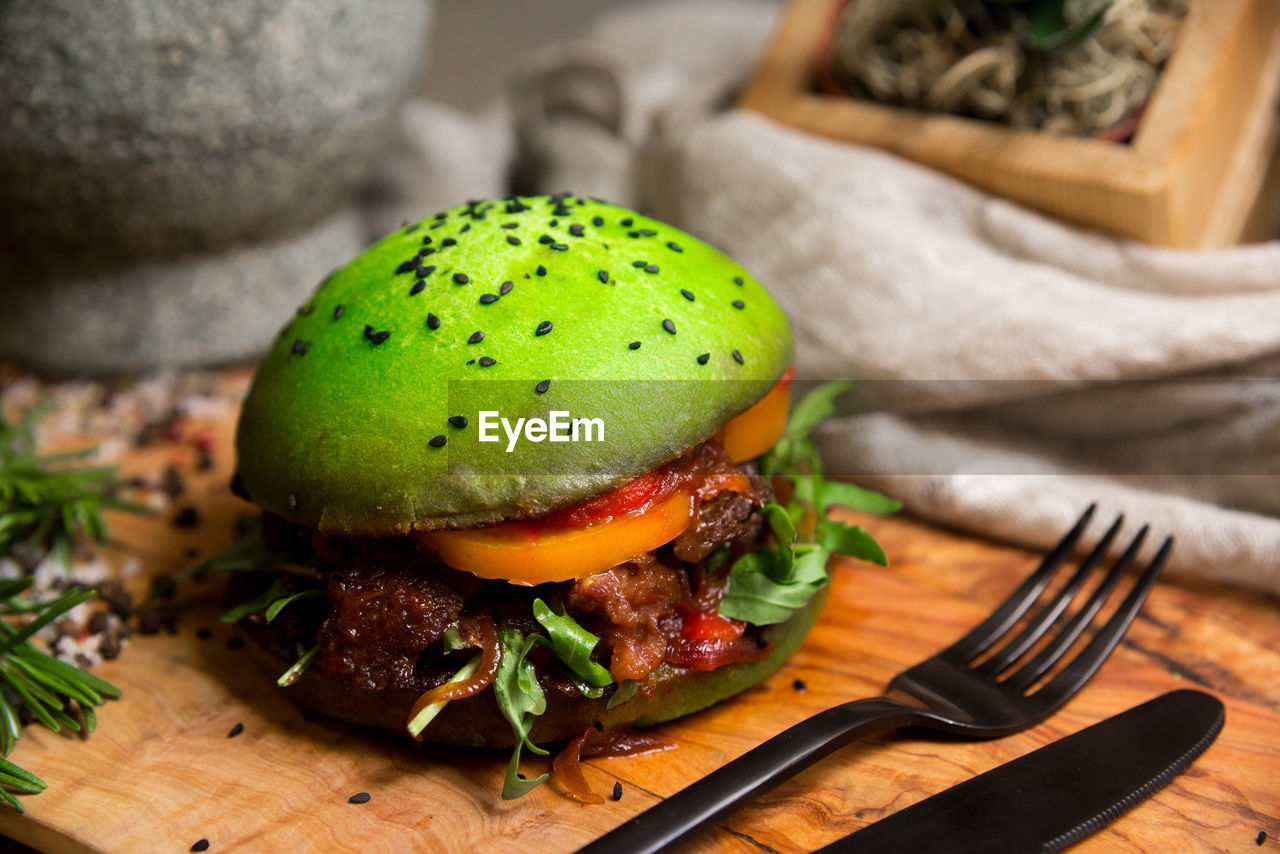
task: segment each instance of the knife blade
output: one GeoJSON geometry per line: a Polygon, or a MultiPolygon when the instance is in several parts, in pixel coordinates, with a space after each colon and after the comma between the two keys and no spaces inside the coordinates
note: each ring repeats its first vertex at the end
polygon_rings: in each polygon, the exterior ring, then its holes
{"type": "Polygon", "coordinates": [[[1198,690],[1172,691],[947,789],[820,849],[821,853],[929,852],[933,854],[960,854],[964,852],[1058,852],[1102,828],[1171,781],[1207,749],[1222,729],[1226,713],[1219,699],[1198,690]]]}

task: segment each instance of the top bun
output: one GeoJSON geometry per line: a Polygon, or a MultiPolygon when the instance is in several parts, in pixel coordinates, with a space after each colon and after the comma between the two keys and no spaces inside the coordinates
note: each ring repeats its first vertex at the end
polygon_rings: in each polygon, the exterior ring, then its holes
{"type": "Polygon", "coordinates": [[[242,411],[237,438],[239,484],[254,502],[289,521],[342,536],[388,536],[443,527],[465,527],[546,513],[604,492],[686,452],[764,395],[792,364],[794,344],[786,317],[764,288],[731,258],[683,232],[619,206],[565,195],[471,202],[398,229],[326,279],[282,332],[258,370],[242,411]],[[501,441],[479,442],[479,412],[495,411],[513,427],[519,418],[548,418],[553,410],[603,422],[604,441],[550,442],[523,436],[513,446],[501,427],[489,432],[501,441]]]}

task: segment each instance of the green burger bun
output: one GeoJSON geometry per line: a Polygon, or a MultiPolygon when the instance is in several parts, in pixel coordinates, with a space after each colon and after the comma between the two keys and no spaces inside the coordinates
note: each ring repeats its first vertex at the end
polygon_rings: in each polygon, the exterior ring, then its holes
{"type": "Polygon", "coordinates": [[[769,294],[743,267],[711,246],[661,222],[611,204],[568,196],[541,196],[469,203],[401,227],[326,279],[283,330],[261,365],[244,405],[236,440],[239,488],[251,501],[287,521],[339,536],[389,536],[444,527],[457,528],[543,514],[608,491],[701,443],[766,393],[792,364],[794,346],[787,319],[769,294]],[[521,444],[517,453],[506,452],[506,442],[479,443],[477,417],[480,410],[496,411],[512,420],[560,411],[604,421],[604,442],[521,444]]]}

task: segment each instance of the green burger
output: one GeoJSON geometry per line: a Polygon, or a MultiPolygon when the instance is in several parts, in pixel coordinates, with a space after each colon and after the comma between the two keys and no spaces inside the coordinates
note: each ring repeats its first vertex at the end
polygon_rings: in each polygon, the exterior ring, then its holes
{"type": "Polygon", "coordinates": [[[544,744],[600,739],[624,724],[647,725],[688,714],[757,684],[798,647],[826,601],[828,555],[839,552],[884,564],[884,553],[863,529],[826,518],[831,503],[890,513],[897,503],[849,484],[824,480],[808,434],[844,387],[822,386],[788,414],[794,345],[787,319],[769,294],[743,267],[713,248],[661,222],[601,201],[560,195],[474,201],[399,228],[325,280],[286,326],[256,374],[238,425],[236,491],[262,509],[260,524],[239,550],[228,621],[238,621],[260,659],[295,701],[321,713],[442,743],[514,748],[504,796],[517,796],[538,782],[518,775],[521,749],[545,754],[544,744]]]}

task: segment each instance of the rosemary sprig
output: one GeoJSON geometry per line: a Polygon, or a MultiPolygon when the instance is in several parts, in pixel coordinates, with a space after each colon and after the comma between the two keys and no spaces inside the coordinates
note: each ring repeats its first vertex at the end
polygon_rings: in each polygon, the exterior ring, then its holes
{"type": "MultiPolygon", "coordinates": [[[[69,570],[73,546],[81,537],[105,544],[109,532],[101,512],[108,508],[141,513],[147,510],[116,495],[121,485],[115,467],[75,465],[96,453],[93,448],[55,454],[36,454],[35,428],[56,404],[50,399],[32,407],[12,425],[0,415],[0,555],[8,554],[19,542],[60,558],[60,563],[69,570]]],[[[32,576],[0,581],[0,753],[7,757],[23,733],[23,714],[53,731],[93,732],[98,721],[92,708],[122,694],[115,686],[36,647],[31,640],[38,631],[95,596],[93,590],[73,589],[51,599],[40,599],[31,594],[32,576]]],[[[48,786],[42,779],[5,758],[0,758],[0,800],[21,811],[25,810],[18,795],[37,794],[48,786]]]]}
{"type": "Polygon", "coordinates": [[[17,542],[25,542],[40,549],[64,555],[63,566],[69,565],[70,546],[81,534],[99,543],[106,543],[108,531],[101,514],[107,508],[145,514],[146,508],[117,496],[121,484],[114,466],[85,467],[73,465],[95,454],[94,448],[44,455],[35,453],[35,427],[52,409],[56,402],[51,398],[32,407],[13,425],[0,416],[0,554],[8,553],[17,542]]]}

